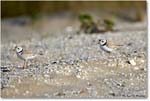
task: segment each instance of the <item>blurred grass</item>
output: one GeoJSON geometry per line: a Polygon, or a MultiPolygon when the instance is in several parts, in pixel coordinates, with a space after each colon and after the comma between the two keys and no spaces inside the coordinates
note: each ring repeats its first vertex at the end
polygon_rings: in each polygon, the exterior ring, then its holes
{"type": "Polygon", "coordinates": [[[1,1],[1,14],[2,18],[9,17],[14,17],[24,15],[35,16],[36,14],[43,13],[54,13],[60,11],[66,11],[79,12],[83,10],[96,9],[116,11],[116,12],[122,10],[132,9],[136,10],[145,11],[146,9],[146,1],[1,1]]]}
{"type": "Polygon", "coordinates": [[[105,27],[107,31],[113,31],[114,22],[110,19],[104,19],[104,21],[105,27]]]}

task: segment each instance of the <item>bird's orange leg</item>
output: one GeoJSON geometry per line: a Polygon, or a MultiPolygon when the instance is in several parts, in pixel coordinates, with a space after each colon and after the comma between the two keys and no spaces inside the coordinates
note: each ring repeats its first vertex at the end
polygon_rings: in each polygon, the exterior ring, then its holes
{"type": "Polygon", "coordinates": [[[27,61],[24,61],[23,69],[27,68],[27,61]]]}
{"type": "Polygon", "coordinates": [[[23,69],[25,68],[25,62],[24,60],[23,69]]]}

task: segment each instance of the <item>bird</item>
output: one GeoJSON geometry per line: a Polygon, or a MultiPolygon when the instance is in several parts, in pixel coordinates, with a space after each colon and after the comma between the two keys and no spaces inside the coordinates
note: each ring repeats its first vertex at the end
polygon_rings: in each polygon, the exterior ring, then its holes
{"type": "MultiPolygon", "coordinates": [[[[108,59],[113,59],[113,61],[116,61],[116,66],[118,67],[119,62],[118,55],[116,55],[120,52],[117,51],[118,47],[118,46],[122,46],[124,45],[116,45],[111,42],[106,40],[107,39],[99,39],[99,41],[98,42],[100,47],[103,51],[104,52],[108,53],[109,57],[108,55],[108,59]]],[[[105,53],[105,55],[106,55],[106,54],[105,53]]]]}
{"type": "Polygon", "coordinates": [[[18,58],[24,61],[23,68],[23,69],[27,68],[28,64],[28,61],[32,60],[37,57],[37,55],[32,53],[32,52],[25,51],[22,47],[16,45],[15,48],[16,54],[18,58]]]}
{"type": "Polygon", "coordinates": [[[107,53],[111,53],[113,50],[113,49],[108,47],[108,43],[107,40],[103,39],[99,39],[99,44],[101,49],[107,53]]]}
{"type": "Polygon", "coordinates": [[[99,39],[98,43],[99,43],[100,48],[107,53],[111,53],[115,52],[116,48],[118,48],[118,46],[124,46],[122,45],[116,45],[110,42],[109,42],[105,39],[99,39]]]}

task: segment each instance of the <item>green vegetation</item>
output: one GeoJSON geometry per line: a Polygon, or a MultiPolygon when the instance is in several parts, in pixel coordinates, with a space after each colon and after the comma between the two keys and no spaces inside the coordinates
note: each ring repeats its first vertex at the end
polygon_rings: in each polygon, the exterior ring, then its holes
{"type": "Polygon", "coordinates": [[[80,14],[79,16],[79,20],[81,24],[80,29],[81,32],[82,30],[86,33],[94,33],[99,32],[99,30],[96,24],[93,19],[93,17],[89,14],[80,14]]]}
{"type": "Polygon", "coordinates": [[[94,22],[92,16],[88,14],[80,14],[79,17],[79,19],[82,24],[86,24],[87,26],[91,26],[94,22]]]}
{"type": "Polygon", "coordinates": [[[104,29],[99,29],[100,25],[99,27],[98,25],[95,21],[94,23],[94,18],[89,14],[81,14],[79,15],[79,19],[81,26],[80,27],[80,31],[82,31],[86,33],[91,33],[89,34],[93,33],[97,33],[109,31],[113,31],[114,23],[111,19],[104,19],[103,22],[102,26],[103,25],[102,27],[106,28],[104,29]]]}
{"type": "Polygon", "coordinates": [[[108,19],[104,19],[105,30],[108,31],[113,31],[114,22],[112,20],[108,19]]]}

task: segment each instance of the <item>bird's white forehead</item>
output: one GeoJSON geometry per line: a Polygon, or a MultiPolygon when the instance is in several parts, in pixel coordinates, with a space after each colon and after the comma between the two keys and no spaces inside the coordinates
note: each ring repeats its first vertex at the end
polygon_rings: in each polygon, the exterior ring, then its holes
{"type": "Polygon", "coordinates": [[[101,45],[105,44],[107,41],[108,40],[103,39],[101,39],[99,40],[101,45]]]}
{"type": "Polygon", "coordinates": [[[16,52],[19,52],[23,50],[22,47],[16,47],[16,52]]]}

